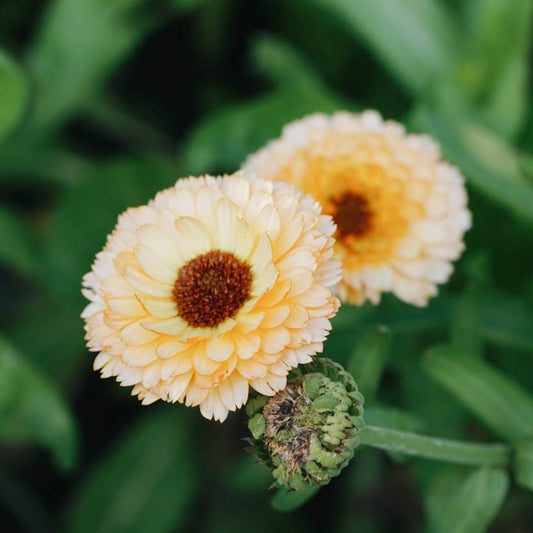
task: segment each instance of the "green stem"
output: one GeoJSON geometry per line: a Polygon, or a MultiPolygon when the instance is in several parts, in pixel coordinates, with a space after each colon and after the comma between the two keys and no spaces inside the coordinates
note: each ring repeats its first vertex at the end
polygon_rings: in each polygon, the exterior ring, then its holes
{"type": "Polygon", "coordinates": [[[433,437],[391,429],[367,425],[360,431],[360,444],[387,450],[456,464],[504,466],[510,463],[510,448],[504,444],[480,443],[473,443],[455,440],[433,437]]]}

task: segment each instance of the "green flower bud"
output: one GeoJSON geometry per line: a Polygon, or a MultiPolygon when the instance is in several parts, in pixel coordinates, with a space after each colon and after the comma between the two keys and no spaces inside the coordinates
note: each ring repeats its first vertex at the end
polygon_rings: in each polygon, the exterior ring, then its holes
{"type": "Polygon", "coordinates": [[[363,426],[363,407],[364,399],[351,375],[338,364],[328,359],[318,359],[308,365],[301,366],[291,372],[286,388],[272,397],[258,396],[249,401],[246,409],[249,419],[249,428],[253,438],[249,439],[251,450],[263,465],[272,471],[275,481],[274,486],[298,489],[308,486],[325,485],[348,464],[358,443],[358,433],[363,426]]]}

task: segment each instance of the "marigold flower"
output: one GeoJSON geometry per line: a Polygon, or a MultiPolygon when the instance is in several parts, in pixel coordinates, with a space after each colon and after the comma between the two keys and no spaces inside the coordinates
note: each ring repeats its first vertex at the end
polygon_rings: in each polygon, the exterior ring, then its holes
{"type": "Polygon", "coordinates": [[[296,185],[319,201],[326,213],[332,215],[337,225],[335,250],[343,265],[343,279],[337,288],[338,296],[350,303],[361,304],[367,299],[374,303],[379,303],[382,292],[392,291],[399,299],[420,306],[426,305],[428,298],[437,294],[436,284],[447,281],[453,270],[451,262],[459,257],[464,247],[462,239],[471,222],[464,181],[458,169],[441,160],[438,144],[426,135],[407,135],[402,125],[391,121],[384,121],[376,111],[366,111],[360,114],[338,112],[330,116],[314,114],[286,126],[281,136],[247,159],[242,169],[260,178],[286,182],[296,185]]]}
{"type": "Polygon", "coordinates": [[[250,450],[267,469],[271,470],[275,480],[274,486],[300,489],[309,486],[325,485],[349,463],[359,442],[359,432],[364,425],[363,416],[364,399],[351,375],[338,364],[328,359],[320,358],[291,372],[286,388],[270,398],[258,396],[249,402],[246,408],[249,419],[248,425],[253,438],[249,439],[251,446],[250,450]]]}
{"type": "Polygon", "coordinates": [[[83,281],[85,295],[91,302],[84,311],[88,348],[99,353],[93,365],[104,377],[115,376],[123,386],[134,386],[132,393],[148,404],[160,399],[200,407],[203,417],[223,421],[229,412],[246,404],[249,386],[268,397],[285,387],[288,370],[310,360],[319,351],[330,329],[330,318],[337,312],[339,302],[329,289],[341,278],[341,263],[332,258],[335,227],[331,217],[322,214],[318,203],[291,186],[258,180],[252,183],[243,175],[181,179],[173,187],[159,193],[145,206],[129,209],[120,216],[116,227],[83,281]]]}

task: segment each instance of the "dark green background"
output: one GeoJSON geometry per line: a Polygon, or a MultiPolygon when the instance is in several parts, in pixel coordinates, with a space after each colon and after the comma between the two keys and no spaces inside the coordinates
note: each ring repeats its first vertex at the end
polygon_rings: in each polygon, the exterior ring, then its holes
{"type": "Polygon", "coordinates": [[[0,356],[0,517],[3,531],[141,532],[384,531],[477,531],[524,532],[533,529],[533,461],[526,453],[510,472],[487,473],[363,449],[347,469],[302,509],[287,514],[271,509],[270,477],[244,451],[247,432],[243,413],[234,414],[222,425],[202,419],[198,409],[164,405],[142,406],[113,381],[101,381],[91,368],[93,356],[84,349],[80,281],[123,208],[141,204],[182,175],[236,171],[246,155],[277,135],[284,123],[315,111],[378,109],[384,116],[404,122],[410,131],[429,132],[439,140],[448,159],[462,168],[467,180],[474,223],[452,280],[425,310],[413,308],[387,297],[379,307],[342,308],[324,353],[351,369],[356,379],[365,382],[369,420],[385,426],[468,440],[532,441],[532,421],[528,416],[533,388],[533,273],[531,268],[533,225],[533,122],[530,72],[532,5],[528,0],[142,0],[3,0],[0,4],[0,356]],[[437,343],[447,343],[459,362],[457,378],[437,367],[426,351],[437,343]],[[461,361],[484,361],[479,378],[486,388],[474,391],[459,378],[470,371],[461,361]],[[493,370],[505,376],[505,388],[488,378],[493,370]],[[363,362],[370,362],[370,375],[359,375],[363,362]]]}

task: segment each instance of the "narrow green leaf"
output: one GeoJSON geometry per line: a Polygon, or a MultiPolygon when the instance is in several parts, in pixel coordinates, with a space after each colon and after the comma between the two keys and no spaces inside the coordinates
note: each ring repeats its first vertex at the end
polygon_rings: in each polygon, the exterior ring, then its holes
{"type": "Polygon", "coordinates": [[[0,205],[0,262],[9,266],[18,272],[27,275],[34,274],[38,265],[35,246],[25,225],[15,213],[0,205]]]}
{"type": "Polygon", "coordinates": [[[441,506],[441,513],[437,516],[432,516],[429,531],[436,533],[484,533],[501,508],[508,492],[509,482],[508,475],[503,469],[484,467],[477,470],[468,476],[451,498],[441,506]]]}
{"type": "Polygon", "coordinates": [[[424,426],[423,421],[415,415],[405,410],[380,405],[378,406],[365,407],[364,419],[366,424],[377,426],[411,432],[418,432],[422,430],[424,426]]]}
{"type": "Polygon", "coordinates": [[[360,390],[367,401],[371,401],[375,395],[383,372],[390,343],[391,334],[389,329],[385,326],[379,325],[367,331],[360,339],[357,343],[348,365],[348,370],[354,377],[360,390]]]}
{"type": "Polygon", "coordinates": [[[255,491],[263,493],[272,483],[272,473],[264,467],[258,464],[254,456],[249,452],[237,463],[231,467],[226,469],[227,479],[225,483],[236,490],[248,493],[255,491]]]}
{"type": "Polygon", "coordinates": [[[0,147],[0,184],[6,184],[16,183],[18,187],[23,183],[27,188],[36,183],[41,187],[53,187],[76,184],[87,178],[93,162],[51,143],[45,143],[40,140],[34,140],[26,136],[17,136],[6,140],[0,147]]]}
{"type": "Polygon", "coordinates": [[[481,319],[480,300],[479,293],[472,290],[466,292],[459,297],[451,323],[451,343],[454,347],[463,351],[471,356],[481,357],[483,347],[481,333],[481,319]]]}
{"type": "Polygon", "coordinates": [[[439,526],[443,519],[443,515],[447,513],[461,490],[466,480],[471,474],[473,470],[457,465],[437,465],[427,462],[415,464],[415,471],[420,475],[421,469],[424,475],[419,481],[426,511],[426,530],[433,533],[439,526]]]}
{"type": "Polygon", "coordinates": [[[312,0],[317,4],[337,16],[342,23],[376,53],[383,63],[406,89],[414,93],[418,93],[426,89],[433,80],[450,68],[454,60],[456,37],[457,32],[452,19],[440,3],[434,0],[372,0],[312,0]]]}
{"type": "Polygon", "coordinates": [[[442,385],[481,421],[496,434],[510,441],[514,441],[533,437],[533,399],[522,388],[481,360],[475,359],[454,347],[446,346],[439,346],[430,350],[426,355],[423,366],[430,376],[442,385]]]}
{"type": "Polygon", "coordinates": [[[279,136],[284,125],[307,114],[319,111],[329,113],[345,107],[344,102],[324,91],[279,90],[254,100],[218,111],[206,118],[193,130],[185,144],[181,160],[187,172],[194,175],[209,172],[234,172],[249,154],[258,149],[271,139],[279,136]]]}
{"type": "Polygon", "coordinates": [[[521,485],[521,486],[533,491],[533,440],[525,441],[517,444],[515,452],[514,465],[514,474],[517,484],[521,485]]]}
{"type": "Polygon", "coordinates": [[[146,533],[165,533],[179,530],[187,518],[187,508],[195,495],[196,484],[189,428],[183,412],[175,406],[166,406],[160,410],[156,409],[133,428],[119,437],[113,450],[100,461],[80,488],[67,520],[69,533],[146,533]]]}
{"type": "Polygon", "coordinates": [[[27,300],[10,323],[7,332],[11,340],[25,355],[32,364],[56,383],[68,390],[76,386],[76,378],[82,365],[87,373],[88,362],[92,359],[85,348],[83,329],[83,322],[80,317],[80,306],[70,305],[38,294],[27,300]],[[31,324],[32,335],[28,335],[28,324],[31,324]]]}
{"type": "Polygon", "coordinates": [[[512,147],[486,129],[479,125],[426,108],[421,107],[412,115],[418,128],[435,136],[451,160],[460,167],[471,184],[498,203],[506,207],[529,221],[533,221],[533,186],[521,172],[519,159],[512,147]]]}
{"type": "Polygon", "coordinates": [[[489,292],[483,296],[480,307],[482,321],[481,325],[483,334],[486,339],[498,345],[521,349],[533,355],[533,316],[533,311],[522,298],[517,298],[501,292],[489,292]]]}
{"type": "Polygon", "coordinates": [[[302,88],[323,88],[324,84],[320,77],[312,65],[301,53],[286,42],[271,35],[264,35],[255,39],[252,47],[251,54],[253,63],[257,70],[265,77],[279,86],[287,89],[302,88]]]}
{"type": "Polygon", "coordinates": [[[202,6],[208,0],[170,0],[172,8],[178,12],[183,12],[185,13],[192,10],[202,6]]]}
{"type": "Polygon", "coordinates": [[[465,63],[460,68],[467,70],[468,89],[475,99],[481,115],[489,126],[497,133],[507,138],[512,138],[518,133],[526,118],[529,103],[528,86],[528,74],[530,63],[530,43],[533,5],[530,0],[478,0],[467,3],[466,8],[470,26],[466,36],[465,48],[472,50],[471,55],[466,54],[465,63]]]}
{"type": "Polygon", "coordinates": [[[23,74],[15,62],[0,48],[0,140],[8,134],[17,124],[21,118],[28,101],[29,92],[27,83],[23,74]]]}
{"type": "Polygon", "coordinates": [[[67,405],[52,384],[11,347],[6,339],[0,335],[0,438],[9,442],[36,442],[47,446],[51,451],[58,466],[62,468],[71,468],[75,462],[77,454],[77,437],[75,424],[67,405]]]}
{"type": "Polygon", "coordinates": [[[48,5],[34,43],[30,51],[30,67],[35,86],[35,100],[33,112],[33,124],[37,129],[53,126],[78,110],[84,103],[94,96],[108,75],[132,50],[149,28],[152,22],[151,17],[141,17],[139,9],[148,2],[144,0],[121,0],[110,2],[98,0],[55,0],[48,5]]]}
{"type": "Polygon", "coordinates": [[[510,450],[508,446],[497,443],[476,443],[430,436],[371,425],[365,425],[359,434],[360,444],[398,453],[456,464],[483,465],[492,465],[503,466],[509,463],[510,450]]]}
{"type": "Polygon", "coordinates": [[[299,508],[309,501],[320,489],[320,487],[306,487],[298,490],[290,490],[283,488],[277,490],[271,500],[271,505],[276,511],[285,512],[293,511],[299,508]]]}

